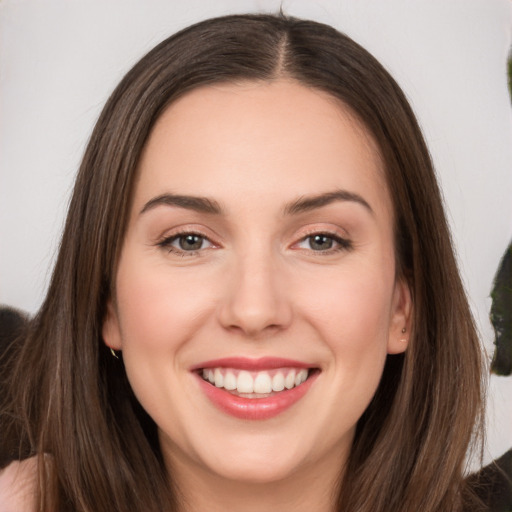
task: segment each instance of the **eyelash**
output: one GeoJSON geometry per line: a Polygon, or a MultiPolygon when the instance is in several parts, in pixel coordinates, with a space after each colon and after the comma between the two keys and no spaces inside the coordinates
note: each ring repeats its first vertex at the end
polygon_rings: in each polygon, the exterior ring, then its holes
{"type": "MultiPolygon", "coordinates": [[[[332,241],[336,245],[325,250],[303,249],[309,251],[317,256],[325,256],[344,251],[349,251],[354,248],[351,241],[332,233],[319,231],[321,232],[311,232],[294,244],[295,246],[315,237],[324,237],[332,241]]],[[[183,257],[196,256],[206,249],[202,247],[196,250],[185,250],[174,247],[172,244],[181,238],[189,236],[199,237],[203,242],[209,242],[213,248],[215,246],[211,240],[201,233],[192,231],[182,231],[165,238],[156,244],[170,253],[183,257]]]]}
{"type": "Polygon", "coordinates": [[[188,236],[193,236],[201,238],[203,242],[209,242],[213,246],[214,246],[213,242],[209,241],[211,240],[203,234],[198,232],[190,231],[182,231],[174,234],[159,241],[157,245],[163,249],[167,250],[168,253],[172,253],[178,256],[184,257],[195,256],[200,255],[198,254],[206,248],[202,248],[195,250],[185,250],[174,247],[171,244],[181,238],[184,238],[188,236]]]}
{"type": "Polygon", "coordinates": [[[301,244],[309,239],[311,245],[311,240],[315,237],[324,237],[333,241],[335,246],[325,250],[316,251],[312,249],[304,249],[310,251],[317,256],[326,256],[345,251],[349,251],[353,249],[353,245],[351,241],[338,235],[333,233],[320,231],[318,232],[315,231],[310,233],[305,236],[298,242],[293,245],[301,244]]]}

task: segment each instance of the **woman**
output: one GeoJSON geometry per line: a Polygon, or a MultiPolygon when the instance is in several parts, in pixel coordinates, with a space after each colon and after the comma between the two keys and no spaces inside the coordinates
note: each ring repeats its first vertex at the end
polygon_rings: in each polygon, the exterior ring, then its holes
{"type": "Polygon", "coordinates": [[[398,86],[378,62],[354,42],[325,25],[278,16],[221,17],[192,26],[158,45],[127,74],[107,103],[97,123],[80,168],[52,281],[45,301],[17,358],[2,411],[2,431],[37,459],[36,498],[37,510],[265,510],[456,511],[471,502],[463,483],[464,459],[481,416],[480,347],[457,270],[430,157],[413,114],[398,86]]]}

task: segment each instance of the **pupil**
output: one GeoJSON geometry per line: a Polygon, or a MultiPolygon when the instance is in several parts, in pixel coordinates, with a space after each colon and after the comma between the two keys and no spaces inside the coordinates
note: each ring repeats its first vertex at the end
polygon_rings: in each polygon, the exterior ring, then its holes
{"type": "Polygon", "coordinates": [[[325,235],[315,235],[310,242],[310,245],[312,249],[317,250],[324,250],[332,248],[333,242],[332,238],[329,237],[325,235]]]}
{"type": "Polygon", "coordinates": [[[179,242],[180,248],[184,250],[196,250],[201,248],[202,244],[202,237],[195,235],[188,235],[180,237],[179,242]]]}

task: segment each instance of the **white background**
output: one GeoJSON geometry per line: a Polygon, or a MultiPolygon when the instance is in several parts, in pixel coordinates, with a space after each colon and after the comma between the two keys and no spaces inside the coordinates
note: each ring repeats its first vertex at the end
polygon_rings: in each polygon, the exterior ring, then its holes
{"type": "MultiPolygon", "coordinates": [[[[108,95],[126,71],[153,46],[178,29],[205,18],[234,12],[277,11],[281,4],[286,14],[315,19],[336,26],[367,48],[390,70],[407,94],[419,118],[436,165],[445,198],[464,282],[487,349],[492,354],[493,332],[488,320],[492,281],[500,259],[512,237],[512,118],[506,83],[506,59],[512,40],[512,1],[506,0],[298,0],[294,1],[208,0],[111,0],[0,0],[0,302],[34,313],[42,302],[57,248],[75,172],[94,123],[108,95]]],[[[487,461],[512,447],[512,378],[492,377],[487,461]]]]}

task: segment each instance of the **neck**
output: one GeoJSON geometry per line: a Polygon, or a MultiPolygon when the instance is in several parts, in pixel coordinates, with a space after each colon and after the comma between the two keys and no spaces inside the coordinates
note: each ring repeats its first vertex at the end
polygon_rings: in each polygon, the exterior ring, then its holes
{"type": "Polygon", "coordinates": [[[341,472],[342,461],[338,453],[335,461],[324,461],[319,465],[319,461],[278,481],[251,482],[240,479],[227,479],[198,465],[191,465],[177,457],[173,457],[172,466],[172,476],[175,487],[179,493],[181,504],[180,512],[224,512],[229,509],[239,512],[260,512],[265,509],[275,512],[311,512],[334,512],[341,472]]]}

